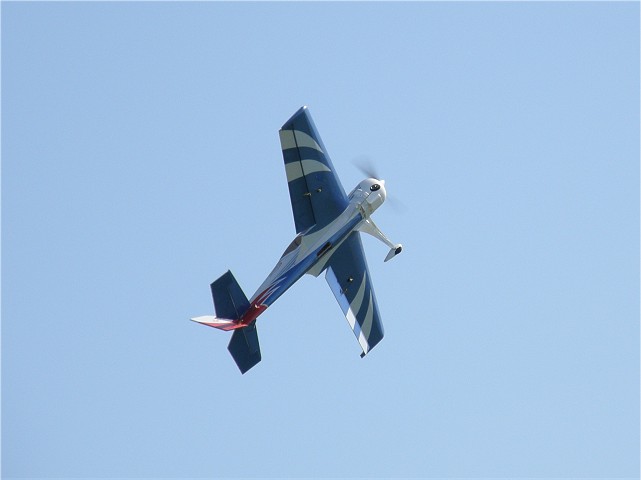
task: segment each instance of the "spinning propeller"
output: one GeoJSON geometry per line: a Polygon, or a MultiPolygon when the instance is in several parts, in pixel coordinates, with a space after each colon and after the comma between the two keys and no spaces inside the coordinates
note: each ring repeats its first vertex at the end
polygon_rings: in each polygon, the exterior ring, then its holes
{"type": "MultiPolygon", "coordinates": [[[[360,155],[353,160],[352,162],[356,168],[369,178],[374,178],[381,181],[384,185],[385,180],[383,180],[374,164],[368,156],[364,155],[360,155]]],[[[389,192],[387,194],[386,200],[397,213],[403,213],[407,211],[406,205],[395,197],[390,197],[389,192]]]]}

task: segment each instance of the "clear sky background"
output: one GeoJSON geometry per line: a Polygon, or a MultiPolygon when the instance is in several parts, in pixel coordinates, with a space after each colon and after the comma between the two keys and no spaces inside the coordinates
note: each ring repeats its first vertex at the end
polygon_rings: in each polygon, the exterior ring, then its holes
{"type": "Polygon", "coordinates": [[[2,10],[2,477],[281,477],[638,477],[639,469],[639,3],[5,3],[2,10]],[[226,349],[229,334],[187,321],[192,316],[214,313],[208,284],[229,268],[251,296],[295,234],[277,131],[287,118],[306,103],[347,191],[363,178],[352,160],[368,155],[387,181],[387,191],[408,206],[403,214],[385,206],[374,215],[383,232],[406,248],[396,260],[382,264],[388,248],[371,238],[363,239],[387,336],[365,359],[324,279],[306,276],[258,320],[263,362],[242,377],[226,349]]]}

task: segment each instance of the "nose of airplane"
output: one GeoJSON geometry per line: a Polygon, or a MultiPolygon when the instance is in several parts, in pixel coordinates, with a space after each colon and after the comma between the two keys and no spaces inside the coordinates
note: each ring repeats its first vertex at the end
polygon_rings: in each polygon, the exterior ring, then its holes
{"type": "Polygon", "coordinates": [[[385,181],[384,179],[380,179],[379,181],[381,189],[380,187],[379,193],[382,199],[382,201],[385,201],[386,197],[385,181]]]}
{"type": "Polygon", "coordinates": [[[370,186],[369,188],[370,192],[367,198],[367,203],[370,205],[372,213],[376,208],[383,204],[386,198],[385,181],[381,179],[372,178],[368,180],[370,186]]]}

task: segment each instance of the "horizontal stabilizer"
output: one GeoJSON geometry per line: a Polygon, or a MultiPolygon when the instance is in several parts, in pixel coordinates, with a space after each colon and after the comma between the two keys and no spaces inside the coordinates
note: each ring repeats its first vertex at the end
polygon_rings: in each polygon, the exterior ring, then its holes
{"type": "Polygon", "coordinates": [[[255,321],[246,327],[241,329],[235,330],[228,346],[228,349],[241,372],[243,374],[261,361],[261,355],[256,326],[255,321]]]}
{"type": "Polygon", "coordinates": [[[236,329],[244,327],[244,325],[237,323],[233,320],[228,319],[218,318],[214,316],[206,315],[208,316],[202,316],[191,318],[192,321],[205,325],[227,331],[236,329]]]}
{"type": "Polygon", "coordinates": [[[216,314],[219,317],[223,319],[232,319],[236,320],[241,318],[244,313],[249,309],[249,301],[231,272],[232,271],[228,271],[212,283],[211,288],[216,314]]]}

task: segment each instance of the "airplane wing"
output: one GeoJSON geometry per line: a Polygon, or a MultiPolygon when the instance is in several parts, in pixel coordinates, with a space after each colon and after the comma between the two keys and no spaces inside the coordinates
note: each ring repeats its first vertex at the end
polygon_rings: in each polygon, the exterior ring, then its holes
{"type": "Polygon", "coordinates": [[[348,204],[348,199],[333,166],[329,156],[316,129],[308,109],[304,106],[297,111],[282,127],[279,132],[296,230],[297,234],[315,225],[319,228],[324,227],[338,216],[348,204]]]}
{"type": "Polygon", "coordinates": [[[358,232],[353,232],[338,248],[331,257],[326,273],[326,279],[360,345],[363,350],[362,357],[381,341],[384,335],[383,328],[375,296],[360,237],[358,232]]]}

